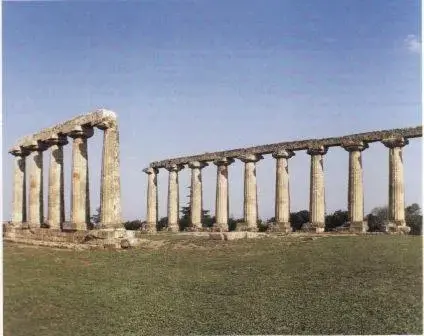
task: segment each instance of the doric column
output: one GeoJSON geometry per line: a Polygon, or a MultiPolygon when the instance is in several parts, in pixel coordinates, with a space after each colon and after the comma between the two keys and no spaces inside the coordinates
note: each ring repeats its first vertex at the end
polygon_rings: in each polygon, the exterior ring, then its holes
{"type": "Polygon", "coordinates": [[[259,160],[263,159],[262,155],[251,154],[247,154],[238,158],[245,163],[244,178],[244,224],[248,231],[257,231],[258,212],[257,193],[256,170],[256,164],[259,160]]]}
{"type": "Polygon", "coordinates": [[[157,180],[158,168],[147,168],[143,170],[148,176],[147,199],[146,228],[148,232],[157,232],[158,212],[158,197],[157,180]]]}
{"type": "Polygon", "coordinates": [[[288,163],[288,159],[294,156],[296,154],[291,150],[279,150],[271,155],[276,159],[276,176],[275,199],[275,222],[273,226],[273,230],[280,231],[287,233],[292,231],[290,223],[290,203],[289,180],[288,163]]]}
{"type": "Polygon", "coordinates": [[[120,177],[119,139],[118,125],[116,119],[108,119],[95,126],[103,131],[103,144],[102,159],[101,182],[100,209],[100,224],[102,228],[122,228],[121,206],[120,177]]]}
{"type": "Polygon", "coordinates": [[[169,172],[168,195],[168,207],[167,211],[168,215],[168,230],[175,232],[179,231],[179,225],[178,227],[179,217],[179,193],[178,176],[178,172],[185,166],[175,164],[171,164],[165,167],[169,172]]]}
{"type": "Polygon", "coordinates": [[[387,226],[389,232],[398,233],[407,233],[410,231],[410,227],[406,226],[405,217],[405,207],[404,184],[403,162],[402,153],[402,148],[409,143],[408,139],[402,138],[389,138],[382,141],[385,146],[389,148],[389,204],[388,208],[389,212],[389,216],[387,226]]]}
{"type": "Polygon", "coordinates": [[[231,158],[221,158],[214,161],[214,163],[217,167],[216,195],[215,216],[215,222],[213,226],[214,231],[228,231],[229,229],[228,225],[229,209],[229,193],[228,170],[228,166],[235,161],[231,158]]]}
{"type": "Polygon", "coordinates": [[[65,220],[64,191],[64,177],[63,154],[63,146],[68,143],[66,136],[59,134],[55,134],[45,141],[47,145],[51,147],[50,156],[49,174],[48,193],[48,210],[47,223],[51,229],[61,229],[62,224],[65,220]]]}
{"type": "Polygon", "coordinates": [[[361,140],[356,142],[347,142],[341,145],[345,150],[349,152],[349,169],[348,192],[348,207],[349,229],[352,232],[363,233],[367,232],[368,228],[367,222],[364,219],[364,206],[363,183],[363,174],[361,152],[369,146],[361,140]]]}
{"type": "Polygon", "coordinates": [[[302,226],[302,230],[319,233],[324,232],[325,226],[325,189],[324,180],[323,157],[327,152],[327,147],[321,146],[309,148],[306,153],[311,156],[310,183],[310,200],[309,211],[310,221],[302,226]]]}
{"type": "Polygon", "coordinates": [[[25,157],[28,156],[29,152],[21,147],[14,147],[9,153],[15,157],[14,162],[13,192],[12,207],[12,223],[16,225],[20,225],[27,221],[26,208],[26,164],[25,157]]]}
{"type": "Polygon", "coordinates": [[[67,135],[73,138],[72,159],[72,173],[71,196],[71,226],[73,230],[86,230],[87,226],[90,222],[90,211],[89,188],[88,160],[87,141],[94,133],[93,128],[87,127],[77,126],[67,135]]]}
{"type": "Polygon", "coordinates": [[[39,228],[44,222],[43,192],[43,155],[42,153],[46,148],[45,144],[40,141],[34,141],[24,148],[30,151],[30,153],[28,158],[30,163],[29,190],[29,210],[28,223],[30,227],[39,228]]]}
{"type": "Polygon", "coordinates": [[[203,208],[202,197],[202,185],[201,170],[209,164],[205,162],[193,161],[188,164],[191,169],[191,177],[190,200],[190,229],[197,231],[202,229],[202,212],[203,208]]]}

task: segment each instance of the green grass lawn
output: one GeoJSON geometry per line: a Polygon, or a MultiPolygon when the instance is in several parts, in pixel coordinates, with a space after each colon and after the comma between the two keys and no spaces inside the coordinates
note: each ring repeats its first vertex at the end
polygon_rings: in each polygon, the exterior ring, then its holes
{"type": "Polygon", "coordinates": [[[206,240],[201,238],[170,239],[167,244],[159,246],[160,239],[167,239],[167,235],[157,235],[154,245],[134,250],[118,251],[73,251],[6,244],[4,248],[4,321],[5,335],[134,335],[197,334],[422,334],[422,237],[406,236],[336,236],[303,241],[299,237],[271,238],[227,242],[206,240]]]}

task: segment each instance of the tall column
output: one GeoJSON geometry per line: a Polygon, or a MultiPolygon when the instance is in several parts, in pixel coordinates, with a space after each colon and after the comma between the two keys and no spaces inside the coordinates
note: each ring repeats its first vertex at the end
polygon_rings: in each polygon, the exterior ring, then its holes
{"type": "Polygon", "coordinates": [[[191,177],[190,200],[190,226],[191,230],[198,231],[202,229],[202,212],[203,208],[202,195],[202,185],[201,170],[209,164],[205,162],[194,161],[187,164],[191,169],[191,177]]]}
{"type": "Polygon", "coordinates": [[[256,174],[256,164],[259,160],[263,159],[262,155],[251,154],[247,154],[240,157],[240,160],[245,163],[244,178],[244,224],[248,231],[257,231],[258,229],[257,225],[258,217],[257,189],[256,174]]]}
{"type": "Polygon", "coordinates": [[[20,147],[17,147],[12,149],[9,153],[15,157],[14,162],[13,194],[12,207],[12,223],[15,225],[20,225],[27,221],[26,208],[26,164],[25,157],[28,156],[29,152],[20,147]]]}
{"type": "Polygon", "coordinates": [[[87,141],[94,133],[93,128],[77,126],[67,135],[73,138],[72,159],[72,174],[71,197],[71,226],[73,230],[87,230],[87,226],[90,222],[90,212],[89,189],[88,160],[87,141]]]}
{"type": "Polygon", "coordinates": [[[229,229],[228,225],[229,209],[229,193],[228,170],[228,166],[235,161],[231,158],[221,158],[214,161],[214,163],[217,167],[216,195],[215,216],[215,222],[213,226],[213,231],[228,231],[229,229]]]}
{"type": "Polygon", "coordinates": [[[364,205],[363,182],[363,173],[361,152],[367,148],[369,145],[361,141],[358,142],[354,142],[344,143],[342,146],[345,150],[349,152],[349,169],[348,192],[348,209],[349,231],[359,233],[363,233],[367,232],[368,228],[367,222],[364,219],[364,205]]]}
{"type": "Polygon", "coordinates": [[[30,153],[28,158],[31,166],[30,170],[29,183],[29,210],[28,223],[30,227],[39,228],[44,222],[43,192],[43,155],[42,153],[46,148],[45,144],[40,141],[34,141],[29,145],[24,147],[30,151],[30,153]]]}
{"type": "Polygon", "coordinates": [[[324,232],[325,226],[325,189],[324,180],[323,157],[327,152],[328,148],[323,146],[319,146],[317,147],[309,148],[306,153],[311,156],[310,183],[310,200],[309,211],[310,221],[302,226],[302,230],[318,233],[324,232]]]}
{"type": "Polygon", "coordinates": [[[168,195],[168,210],[167,208],[168,216],[168,231],[172,231],[175,232],[179,231],[179,225],[178,227],[179,217],[179,192],[178,177],[178,173],[184,166],[182,165],[172,164],[165,167],[169,172],[168,195]]]}
{"type": "Polygon", "coordinates": [[[288,160],[296,154],[291,150],[279,150],[271,155],[276,159],[276,176],[275,199],[275,222],[272,230],[281,231],[286,233],[293,232],[290,224],[290,198],[289,183],[288,160]]]}
{"type": "Polygon", "coordinates": [[[102,228],[122,228],[121,205],[120,196],[121,198],[120,185],[120,169],[119,146],[119,133],[116,119],[108,119],[95,126],[103,131],[103,146],[102,159],[101,182],[100,209],[100,224],[102,228]]]}
{"type": "Polygon", "coordinates": [[[148,176],[147,200],[146,228],[148,232],[157,232],[158,214],[158,197],[157,180],[158,168],[147,168],[143,170],[148,176]]]}
{"type": "Polygon", "coordinates": [[[64,177],[63,154],[63,146],[68,143],[66,136],[57,134],[50,137],[45,143],[51,147],[50,156],[49,174],[48,193],[48,210],[47,223],[51,229],[61,229],[62,225],[65,220],[64,191],[64,177]]]}
{"type": "Polygon", "coordinates": [[[404,183],[402,148],[409,143],[408,139],[402,138],[392,138],[388,139],[384,139],[382,142],[389,150],[389,215],[387,226],[388,231],[394,233],[407,233],[410,231],[410,227],[406,226],[405,217],[405,206],[404,183]]]}

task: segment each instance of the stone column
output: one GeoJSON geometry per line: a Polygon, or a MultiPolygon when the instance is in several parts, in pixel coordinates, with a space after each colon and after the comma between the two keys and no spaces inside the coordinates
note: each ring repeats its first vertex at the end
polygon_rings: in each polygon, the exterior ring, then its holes
{"type": "Polygon", "coordinates": [[[30,184],[29,191],[29,210],[28,223],[30,227],[37,228],[41,227],[44,222],[43,192],[43,152],[46,148],[45,144],[40,141],[34,141],[24,148],[30,151],[30,153],[28,158],[31,166],[30,170],[29,183],[30,184]]]}
{"type": "Polygon", "coordinates": [[[146,228],[148,232],[157,232],[158,214],[158,197],[157,180],[158,168],[147,168],[142,171],[149,175],[148,176],[147,200],[146,228]]]}
{"type": "Polygon", "coordinates": [[[89,189],[88,160],[87,141],[94,133],[93,128],[77,126],[67,135],[73,138],[72,159],[72,173],[71,196],[71,228],[74,230],[86,230],[90,222],[90,212],[89,189]]]}
{"type": "Polygon", "coordinates": [[[364,219],[364,206],[363,183],[363,174],[361,152],[367,148],[368,148],[368,145],[362,141],[357,142],[351,142],[342,144],[342,147],[349,152],[349,169],[348,192],[348,207],[349,229],[350,232],[361,233],[367,232],[368,228],[367,222],[364,219]]]}
{"type": "Polygon", "coordinates": [[[395,233],[407,233],[410,231],[410,227],[406,226],[405,217],[405,206],[404,183],[402,148],[409,143],[408,139],[402,138],[389,138],[382,141],[385,146],[389,148],[389,204],[388,208],[389,212],[388,216],[387,227],[388,232],[395,233]]]}
{"type": "Polygon", "coordinates": [[[273,230],[288,233],[293,232],[290,224],[290,198],[289,183],[288,160],[296,154],[291,150],[279,150],[271,155],[276,159],[276,178],[275,201],[275,222],[273,226],[273,230]]]}
{"type": "Polygon", "coordinates": [[[12,224],[16,225],[20,225],[27,221],[26,208],[26,164],[25,158],[29,153],[28,151],[20,147],[14,147],[9,153],[15,157],[14,164],[13,192],[12,207],[12,224]]]}
{"type": "Polygon", "coordinates": [[[209,164],[205,162],[193,161],[188,164],[191,169],[191,177],[190,200],[190,229],[194,231],[198,231],[202,229],[202,212],[203,208],[202,191],[202,185],[201,170],[209,164]]]}
{"type": "Polygon", "coordinates": [[[213,231],[228,231],[229,229],[228,225],[229,209],[229,194],[228,171],[228,166],[235,161],[231,158],[221,158],[214,161],[214,163],[217,167],[216,195],[215,216],[215,222],[213,226],[213,231]]]}
{"type": "Polygon", "coordinates": [[[309,211],[310,221],[302,226],[302,230],[312,232],[319,233],[324,232],[325,226],[325,189],[324,180],[323,157],[327,152],[328,148],[323,146],[319,146],[317,147],[309,148],[306,153],[311,156],[310,183],[310,200],[309,211]]]}
{"type": "Polygon", "coordinates": [[[66,136],[55,134],[46,140],[46,144],[51,147],[50,158],[49,173],[48,196],[48,210],[47,223],[51,229],[61,229],[62,225],[65,220],[64,191],[64,177],[63,154],[63,146],[68,143],[66,136]]]}
{"type": "Polygon", "coordinates": [[[257,231],[258,229],[257,225],[258,217],[257,189],[256,174],[256,164],[259,160],[263,159],[262,155],[251,154],[247,154],[238,158],[245,163],[244,180],[244,225],[246,230],[251,231],[257,231]]]}
{"type": "Polygon", "coordinates": [[[102,159],[101,182],[100,209],[100,224],[101,228],[123,228],[121,213],[121,203],[120,199],[121,195],[120,188],[120,169],[119,146],[119,133],[116,119],[108,119],[95,126],[103,131],[103,146],[102,159]]]}
{"type": "Polygon", "coordinates": [[[171,164],[165,167],[169,172],[168,195],[168,210],[167,208],[168,216],[168,231],[177,232],[179,231],[179,224],[178,226],[179,218],[179,193],[178,176],[178,172],[185,166],[175,164],[171,164]]]}

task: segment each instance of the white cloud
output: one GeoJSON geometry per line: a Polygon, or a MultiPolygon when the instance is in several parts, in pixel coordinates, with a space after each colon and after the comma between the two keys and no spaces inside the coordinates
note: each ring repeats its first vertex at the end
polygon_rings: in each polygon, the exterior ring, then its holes
{"type": "Polygon", "coordinates": [[[420,53],[421,51],[421,43],[418,39],[417,36],[410,34],[404,39],[404,43],[408,51],[412,53],[420,53]]]}

